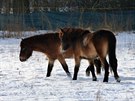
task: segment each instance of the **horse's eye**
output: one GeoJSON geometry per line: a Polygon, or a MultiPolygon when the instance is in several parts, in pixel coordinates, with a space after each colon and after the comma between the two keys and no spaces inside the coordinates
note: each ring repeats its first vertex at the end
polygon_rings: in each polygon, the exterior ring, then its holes
{"type": "Polygon", "coordinates": [[[22,48],[22,51],[25,51],[26,49],[27,48],[22,48]]]}

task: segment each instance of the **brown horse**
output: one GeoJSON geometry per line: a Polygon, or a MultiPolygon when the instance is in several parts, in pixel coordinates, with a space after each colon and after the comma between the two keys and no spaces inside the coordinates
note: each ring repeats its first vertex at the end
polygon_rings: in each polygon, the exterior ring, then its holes
{"type": "Polygon", "coordinates": [[[63,50],[67,50],[68,48],[72,48],[74,50],[74,54],[75,64],[73,80],[75,80],[77,79],[77,75],[79,70],[81,57],[85,57],[85,58],[89,59],[89,60],[93,65],[93,60],[97,57],[99,57],[103,65],[105,70],[105,74],[104,77],[103,82],[108,82],[109,70],[109,66],[110,65],[114,73],[114,76],[118,83],[119,81],[120,83],[120,79],[117,72],[117,66],[116,51],[115,53],[116,47],[116,38],[114,34],[111,31],[107,30],[99,30],[92,33],[85,31],[80,33],[79,29],[80,30],[84,30],[83,29],[69,28],[63,28],[65,29],[61,29],[61,31],[59,33],[59,37],[60,37],[62,42],[62,46],[63,50]],[[106,59],[106,58],[107,54],[109,58],[109,65],[106,59]]]}
{"type": "Polygon", "coordinates": [[[48,64],[47,75],[45,76],[49,77],[51,74],[52,69],[53,69],[54,62],[57,58],[58,59],[67,75],[70,76],[71,76],[64,58],[61,52],[61,42],[58,36],[58,32],[57,34],[55,33],[47,33],[49,34],[37,35],[27,38],[23,39],[22,40],[20,44],[21,49],[20,52],[20,61],[22,61],[22,62],[27,60],[32,54],[33,51],[38,51],[43,53],[47,56],[49,61],[48,64]]]}
{"type": "MultiPolygon", "coordinates": [[[[48,78],[51,74],[51,72],[53,68],[54,62],[57,58],[58,59],[60,63],[61,63],[64,70],[67,74],[69,76],[71,76],[64,58],[73,58],[73,49],[70,48],[66,51],[62,53],[61,50],[62,50],[61,47],[61,41],[59,37],[59,34],[57,33],[47,33],[49,34],[37,35],[23,39],[22,40],[20,44],[21,49],[20,52],[20,61],[25,61],[31,56],[33,51],[38,51],[43,53],[48,57],[49,63],[48,62],[47,76],[48,78]]],[[[97,68],[99,67],[100,69],[101,65],[100,67],[100,62],[96,62],[97,68]]],[[[89,74],[91,70],[89,69],[90,65],[87,69],[88,74],[89,74]]],[[[96,77],[92,72],[92,75],[94,75],[94,79],[92,80],[96,80],[96,77]]],[[[100,71],[96,71],[99,73],[100,73],[100,71]]]]}

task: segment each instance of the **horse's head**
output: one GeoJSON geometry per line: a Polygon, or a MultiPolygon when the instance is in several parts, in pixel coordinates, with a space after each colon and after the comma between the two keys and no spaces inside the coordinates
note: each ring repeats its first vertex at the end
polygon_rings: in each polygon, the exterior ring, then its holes
{"type": "Polygon", "coordinates": [[[72,43],[71,42],[71,38],[69,36],[67,31],[63,29],[60,29],[59,34],[60,40],[61,38],[62,48],[63,50],[67,50],[69,47],[70,49],[70,47],[72,43]]]}
{"type": "Polygon", "coordinates": [[[29,44],[31,43],[25,42],[25,38],[24,40],[23,38],[20,44],[21,49],[20,52],[20,57],[19,55],[20,59],[21,63],[22,62],[27,60],[32,54],[33,51],[29,44]]]}

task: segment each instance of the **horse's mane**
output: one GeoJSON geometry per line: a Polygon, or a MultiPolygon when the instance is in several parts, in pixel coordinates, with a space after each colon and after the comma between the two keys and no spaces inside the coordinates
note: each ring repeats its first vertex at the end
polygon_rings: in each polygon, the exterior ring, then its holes
{"type": "Polygon", "coordinates": [[[67,34],[66,37],[69,37],[73,40],[75,40],[79,38],[80,39],[81,37],[81,39],[87,34],[91,32],[89,30],[85,30],[80,28],[63,28],[64,32],[67,34]]]}
{"type": "Polygon", "coordinates": [[[42,44],[42,42],[46,43],[51,40],[54,40],[59,41],[60,40],[58,34],[59,33],[46,33],[44,34],[36,35],[22,39],[21,43],[24,44],[30,44],[34,42],[36,43],[37,42],[41,42],[42,44]]]}

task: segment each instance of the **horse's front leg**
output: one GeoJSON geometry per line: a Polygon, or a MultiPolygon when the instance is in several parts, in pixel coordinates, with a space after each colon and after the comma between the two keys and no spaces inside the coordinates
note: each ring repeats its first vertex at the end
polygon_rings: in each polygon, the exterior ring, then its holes
{"type": "Polygon", "coordinates": [[[95,71],[94,64],[92,60],[89,60],[90,68],[90,70],[92,74],[92,79],[93,81],[97,81],[97,76],[96,78],[95,71]]]}
{"type": "Polygon", "coordinates": [[[85,73],[86,71],[86,76],[90,76],[90,72],[91,70],[90,63],[86,70],[85,73]]]}
{"type": "Polygon", "coordinates": [[[93,63],[89,61],[89,65],[87,69],[86,70],[86,76],[89,76],[90,74],[90,70],[92,74],[92,79],[93,81],[97,81],[97,76],[96,78],[94,65],[93,63]]]}
{"type": "Polygon", "coordinates": [[[102,65],[100,59],[94,59],[94,64],[96,68],[96,72],[97,74],[101,74],[101,67],[102,65]]]}
{"type": "Polygon", "coordinates": [[[67,76],[71,77],[71,73],[69,71],[68,66],[63,56],[64,55],[60,55],[59,54],[58,59],[62,66],[67,75],[67,76]]]}
{"type": "Polygon", "coordinates": [[[49,59],[47,71],[47,73],[46,77],[50,77],[52,69],[53,69],[54,61],[54,60],[49,59]]]}
{"type": "Polygon", "coordinates": [[[80,65],[80,58],[79,57],[75,57],[75,64],[74,73],[73,80],[77,80],[77,77],[80,65]]]}
{"type": "MultiPolygon", "coordinates": [[[[93,65],[95,65],[97,74],[101,74],[101,61],[98,59],[94,59],[92,64],[89,60],[89,65],[86,70],[86,76],[90,76],[90,70],[91,72],[95,73],[95,72],[94,66],[90,66],[93,65]],[[91,69],[92,69],[92,70],[91,71],[91,69]],[[93,71],[94,71],[94,72],[93,72],[93,71]]],[[[93,78],[94,78],[94,74],[93,73],[93,78]]]]}

